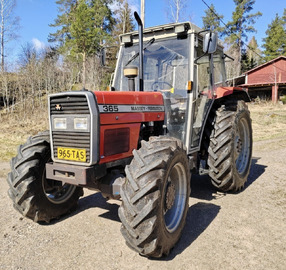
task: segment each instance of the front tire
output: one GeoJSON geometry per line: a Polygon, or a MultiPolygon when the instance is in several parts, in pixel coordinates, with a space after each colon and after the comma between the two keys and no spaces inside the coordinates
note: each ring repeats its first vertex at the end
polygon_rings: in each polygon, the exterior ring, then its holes
{"type": "Polygon", "coordinates": [[[8,193],[14,204],[14,208],[19,211],[22,215],[31,219],[36,222],[44,221],[48,223],[52,219],[57,218],[73,209],[77,204],[79,197],[83,195],[82,188],[56,181],[46,179],[45,172],[45,164],[51,160],[51,155],[49,139],[49,132],[42,132],[35,136],[29,138],[25,144],[19,147],[17,156],[11,160],[11,171],[8,175],[7,179],[10,189],[9,187],[8,193]]]}
{"type": "Polygon", "coordinates": [[[244,101],[238,101],[238,102],[221,106],[216,112],[213,129],[211,133],[208,151],[208,157],[209,175],[214,186],[220,190],[225,191],[237,191],[243,188],[249,174],[251,164],[252,150],[252,131],[250,115],[247,106],[244,101]]]}
{"type": "Polygon", "coordinates": [[[142,147],[138,150],[133,150],[134,158],[131,163],[126,168],[126,180],[121,189],[122,204],[119,209],[119,216],[122,222],[121,231],[125,239],[128,246],[142,255],[150,257],[160,257],[164,255],[168,255],[170,251],[179,239],[183,230],[188,209],[188,200],[190,192],[190,172],[187,155],[183,147],[182,142],[174,138],[166,137],[151,137],[149,142],[142,141],[142,147]]]}

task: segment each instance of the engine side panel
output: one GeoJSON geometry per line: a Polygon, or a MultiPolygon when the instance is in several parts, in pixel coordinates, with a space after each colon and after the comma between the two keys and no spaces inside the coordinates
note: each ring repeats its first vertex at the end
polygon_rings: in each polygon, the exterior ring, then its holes
{"type": "Polygon", "coordinates": [[[132,156],[133,149],[137,149],[138,142],[141,123],[127,123],[129,124],[109,125],[105,125],[101,126],[100,141],[100,164],[114,161],[126,158],[132,156]]]}
{"type": "Polygon", "coordinates": [[[147,122],[164,121],[165,115],[163,97],[160,92],[94,92],[98,103],[100,123],[100,164],[131,157],[133,149],[137,149],[141,124],[147,122]]]}

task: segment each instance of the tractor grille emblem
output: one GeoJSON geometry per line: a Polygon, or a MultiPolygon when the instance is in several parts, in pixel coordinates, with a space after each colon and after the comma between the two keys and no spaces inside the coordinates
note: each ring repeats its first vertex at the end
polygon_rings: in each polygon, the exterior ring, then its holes
{"type": "Polygon", "coordinates": [[[55,108],[57,111],[61,111],[62,109],[62,105],[58,104],[57,105],[56,103],[55,108]]]}

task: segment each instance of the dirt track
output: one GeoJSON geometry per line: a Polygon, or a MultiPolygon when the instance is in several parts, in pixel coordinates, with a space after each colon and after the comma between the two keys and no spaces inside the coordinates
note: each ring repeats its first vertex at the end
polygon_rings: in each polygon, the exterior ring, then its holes
{"type": "Polygon", "coordinates": [[[286,156],[285,137],[284,140],[268,141],[255,143],[251,172],[245,189],[239,194],[225,194],[216,192],[210,184],[207,178],[192,179],[192,188],[186,225],[181,239],[175,247],[168,258],[157,260],[151,260],[140,256],[129,249],[125,244],[120,232],[120,224],[117,212],[119,203],[115,201],[106,202],[99,193],[95,194],[89,191],[85,191],[85,197],[80,199],[78,210],[72,214],[48,225],[40,225],[21,217],[19,213],[13,209],[11,201],[7,195],[8,186],[5,179],[9,167],[9,163],[0,163],[0,204],[1,208],[0,225],[0,269],[112,269],[229,269],[286,269],[286,170],[285,166],[286,156]],[[269,145],[275,145],[276,151],[269,145]]]}

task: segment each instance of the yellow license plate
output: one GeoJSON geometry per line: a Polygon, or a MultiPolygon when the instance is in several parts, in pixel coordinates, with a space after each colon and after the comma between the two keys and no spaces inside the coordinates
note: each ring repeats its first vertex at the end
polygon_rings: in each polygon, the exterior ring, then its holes
{"type": "Polygon", "coordinates": [[[58,147],[57,149],[58,159],[70,160],[75,161],[86,162],[86,150],[84,149],[66,148],[62,147],[58,147]]]}

